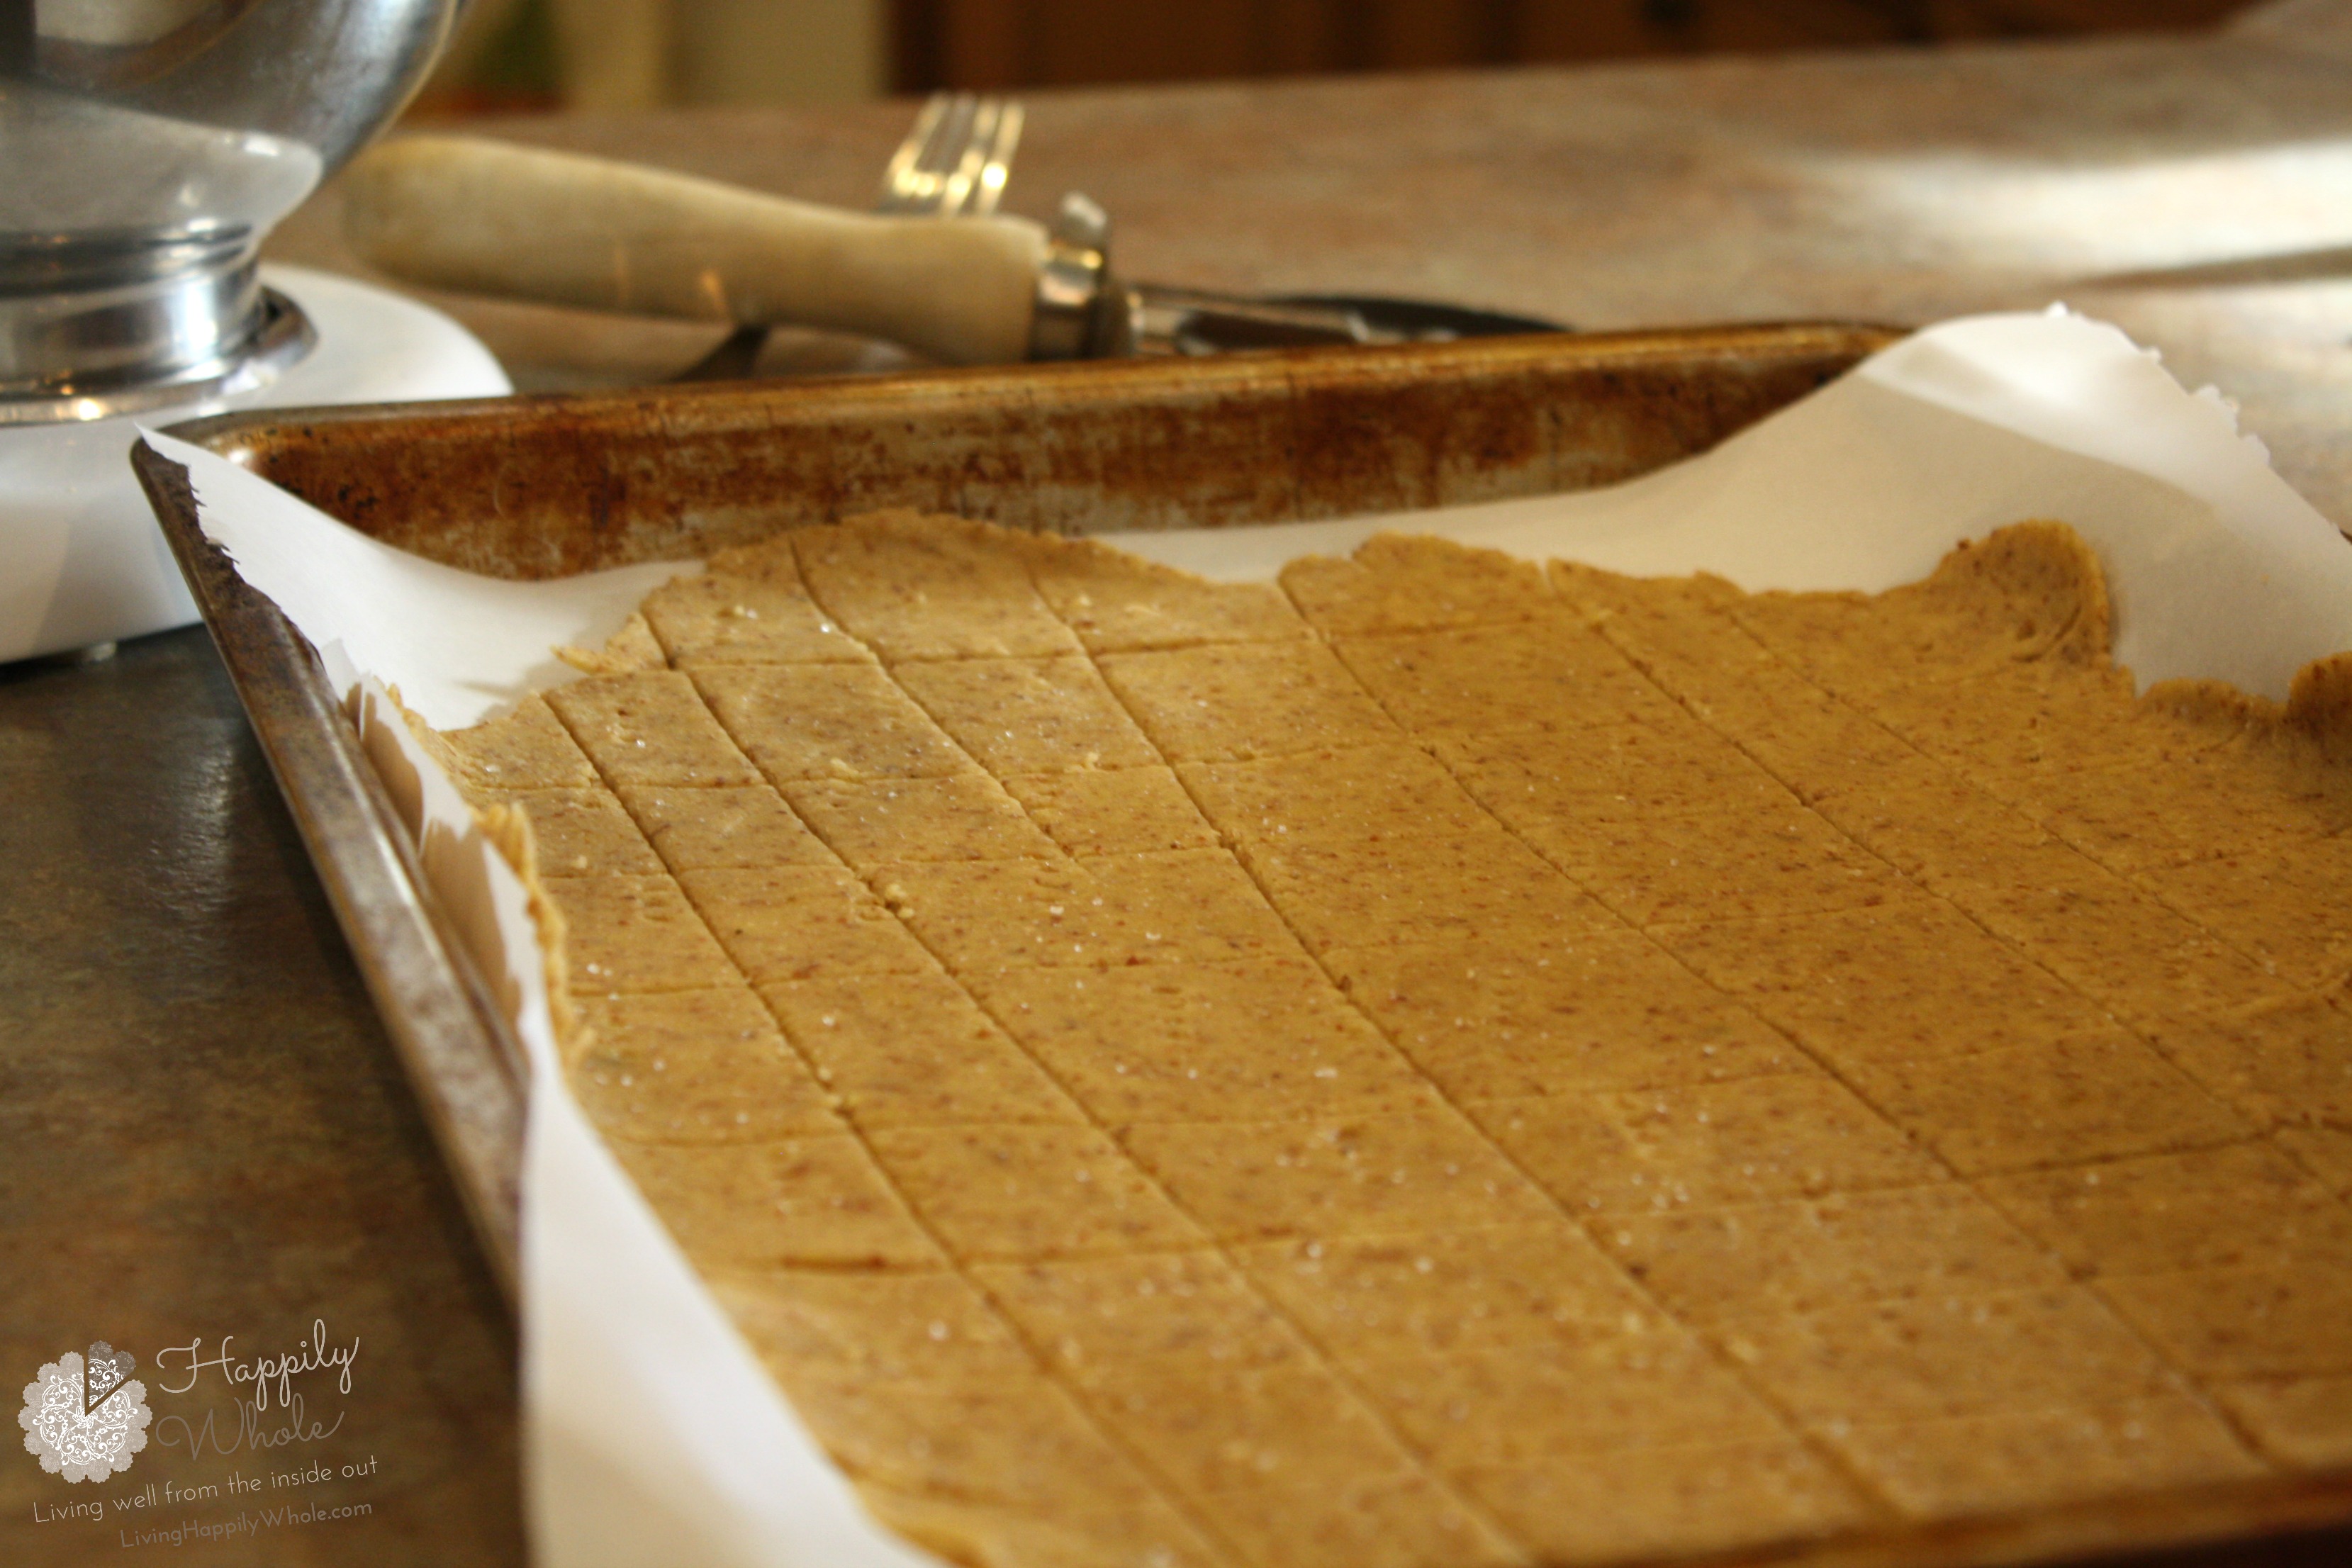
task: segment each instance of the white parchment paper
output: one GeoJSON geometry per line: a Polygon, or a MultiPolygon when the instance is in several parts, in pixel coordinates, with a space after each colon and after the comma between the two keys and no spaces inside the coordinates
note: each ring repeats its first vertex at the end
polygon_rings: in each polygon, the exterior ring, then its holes
{"type": "MultiPolygon", "coordinates": [[[[637,567],[542,584],[501,583],[424,562],[369,540],[211,454],[151,432],[149,442],[189,468],[205,530],[317,645],[373,748],[389,748],[424,780],[411,811],[430,872],[478,940],[484,970],[510,999],[535,1069],[523,1186],[523,1324],[527,1482],[536,1552],[545,1568],[691,1563],[719,1568],[909,1568],[930,1559],[875,1528],[584,1120],[560,1075],[524,892],[384,702],[386,684],[437,727],[467,725],[530,691],[572,678],[549,649],[608,637],[652,586],[697,563],[637,567]]],[[[2352,545],[2279,479],[2219,395],[2188,393],[2116,330],[2055,311],[1961,319],[1919,333],[1710,453],[1612,489],[1372,519],[1105,537],[1137,552],[1223,580],[1265,580],[1303,552],[1342,552],[1382,528],[1434,533],[1534,558],[1565,557],[1639,574],[1712,570],[1747,587],[1883,589],[1926,574],[1954,543],[2028,517],[2067,521],[2100,553],[2116,608],[2117,658],[2146,682],[2184,675],[2219,678],[2279,700],[2302,662],[2352,647],[2352,545]]]]}

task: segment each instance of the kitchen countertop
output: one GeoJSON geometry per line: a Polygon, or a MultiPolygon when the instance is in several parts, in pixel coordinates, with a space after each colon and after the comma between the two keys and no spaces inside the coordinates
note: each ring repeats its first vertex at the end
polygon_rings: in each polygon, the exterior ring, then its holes
{"type": "MultiPolygon", "coordinates": [[[[1034,95],[1005,207],[1045,218],[1066,189],[1086,190],[1114,216],[1113,259],[1125,275],[1223,289],[1431,297],[1604,329],[1706,321],[1841,318],[1913,325],[1969,311],[2071,303],[2157,346],[2187,385],[2219,384],[2240,402],[2287,479],[2338,522],[2352,523],[2352,445],[2338,438],[2352,372],[2352,3],[2287,5],[2277,21],[2210,38],[1790,57],[1034,95]]],[[[810,200],[862,206],[912,114],[906,104],[871,104],[817,112],[724,111],[500,122],[511,139],[646,162],[810,200]]],[[[719,341],[709,327],[659,325],[435,296],[484,337],[530,390],[595,385],[671,375],[719,341]]],[[[274,237],[280,258],[352,270],[331,187],[274,237]]],[[[857,345],[803,337],[772,363],[854,366],[857,345]]]]}
{"type": "MultiPolygon", "coordinates": [[[[2338,435],[2352,397],[2352,47],[2351,7],[2292,3],[2234,35],[2201,39],[1058,94],[1035,98],[1007,205],[1041,216],[1066,188],[1086,189],[1115,215],[1118,263],[1130,275],[1227,289],[1433,296],[1597,327],[1836,316],[1903,323],[2062,298],[2158,345],[2184,381],[2227,388],[2289,478],[2331,518],[2352,521],[2352,446],[2338,435]]],[[[228,1384],[168,1394],[153,1350],[235,1335],[236,1358],[292,1348],[320,1322],[331,1344],[360,1337],[350,1393],[328,1371],[303,1374],[310,1420],[344,1426],[287,1449],[366,1471],[89,1520],[35,1517],[59,1492],[24,1460],[0,1464],[0,1560],[75,1563],[180,1523],[326,1504],[205,1547],[208,1562],[506,1563],[520,1557],[511,1332],[331,914],[202,630],[142,638],[110,662],[0,667],[0,790],[10,875],[0,910],[0,1363],[11,1380],[98,1338],[134,1351],[159,1418],[221,1412],[215,1448],[237,1435],[228,1384]]],[[[910,114],[904,103],[834,109],[500,122],[516,139],[639,159],[816,200],[862,205],[910,114]]],[[[445,299],[531,389],[623,384],[672,375],[714,344],[718,332],[445,299]]],[[[330,186],[272,239],[276,258],[348,270],[330,186]]],[[[780,334],[765,369],[872,367],[892,356],[841,339],[780,334]]],[[[299,1467],[250,1447],[170,1472],[221,1484],[299,1467]]],[[[2352,1537],[2231,1561],[2343,1563],[2352,1537]]],[[[128,1497],[153,1467],[82,1491],[128,1497]]]]}

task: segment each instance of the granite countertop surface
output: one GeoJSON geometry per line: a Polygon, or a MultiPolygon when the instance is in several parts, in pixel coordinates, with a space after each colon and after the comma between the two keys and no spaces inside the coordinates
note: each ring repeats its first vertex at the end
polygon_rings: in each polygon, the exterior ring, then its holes
{"type": "MultiPolygon", "coordinates": [[[[1230,289],[1418,295],[1611,328],[1741,320],[1843,317],[1901,324],[2062,299],[2156,345],[2184,382],[2222,386],[2291,479],[2334,520],[2352,518],[2352,7],[2291,2],[2216,37],[1036,95],[1007,205],[1042,216],[1066,189],[1085,189],[1115,215],[1118,263],[1132,276],[1230,289]]],[[[40,1516],[58,1494],[24,1458],[0,1467],[0,1562],[79,1563],[190,1520],[224,1521],[293,1501],[322,1511],[204,1543],[210,1562],[474,1564],[520,1560],[513,1337],[325,900],[203,630],[142,638],[108,663],[0,667],[0,839],[10,850],[0,928],[0,1368],[27,1379],[66,1347],[100,1339],[134,1351],[151,1387],[180,1379],[153,1352],[233,1337],[235,1359],[360,1337],[351,1392],[313,1373],[306,1419],[341,1430],[284,1449],[363,1471],[89,1518],[40,1516]]],[[[863,205],[912,110],[902,102],[805,111],[719,111],[499,122],[501,136],[646,161],[812,199],[863,205]]],[[[442,298],[533,389],[630,384],[672,376],[716,343],[718,331],[442,298]]],[[[155,1409],[218,1415],[207,1453],[71,1491],[127,1499],[164,1476],[223,1487],[299,1468],[265,1445],[283,1411],[240,1427],[236,1392],[213,1367],[155,1409]]],[[[272,238],[276,259],[349,270],[330,185],[272,238]]],[[[761,363],[768,372],[883,365],[891,354],[844,340],[783,333],[761,363]]],[[[2352,1542],[2233,1553],[2234,1563],[2343,1563],[2352,1542]]]]}

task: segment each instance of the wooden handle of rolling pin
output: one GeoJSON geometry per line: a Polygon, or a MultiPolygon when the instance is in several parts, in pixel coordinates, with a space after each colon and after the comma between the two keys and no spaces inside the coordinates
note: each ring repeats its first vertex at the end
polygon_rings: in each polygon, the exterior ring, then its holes
{"type": "Polygon", "coordinates": [[[887,338],[948,363],[1006,363],[1026,359],[1045,231],[1024,218],[877,218],[625,163],[470,138],[415,136],[394,141],[363,153],[342,176],[347,236],[363,259],[396,278],[426,287],[611,310],[761,325],[792,324],[887,338]]]}

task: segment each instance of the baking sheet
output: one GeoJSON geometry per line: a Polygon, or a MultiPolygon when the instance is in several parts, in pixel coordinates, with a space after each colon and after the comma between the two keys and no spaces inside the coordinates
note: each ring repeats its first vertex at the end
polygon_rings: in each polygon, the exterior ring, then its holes
{"type": "MultiPolygon", "coordinates": [[[[1971,318],[1924,331],[1706,455],[1609,490],[1358,521],[1107,537],[1137,552],[1224,579],[1265,578],[1299,552],[1344,550],[1380,528],[1418,529],[1535,557],[1562,555],[1633,573],[1714,570],[1748,587],[1881,588],[1924,574],[1954,542],[2024,517],[2056,517],[2074,524],[2101,553],[2117,605],[2117,657],[2147,680],[2206,674],[2278,698],[2301,662],[2352,645],[2352,546],[2275,476],[2221,398],[2189,394],[2114,329],[2060,313],[1971,318]]],[[[528,1481],[539,1557],[558,1568],[627,1562],[899,1566],[927,1559],[874,1528],[614,1164],[561,1083],[521,889],[473,827],[452,790],[426,766],[410,807],[435,881],[511,1007],[543,1093],[533,1094],[524,1169],[523,1321],[528,1481]]],[[[420,561],[359,535],[200,448],[151,434],[159,452],[187,466],[205,530],[320,647],[338,690],[351,690],[394,772],[425,762],[383,709],[385,683],[437,726],[462,725],[571,672],[547,656],[551,645],[601,641],[654,583],[689,564],[636,567],[543,584],[493,581],[420,561]]]]}

